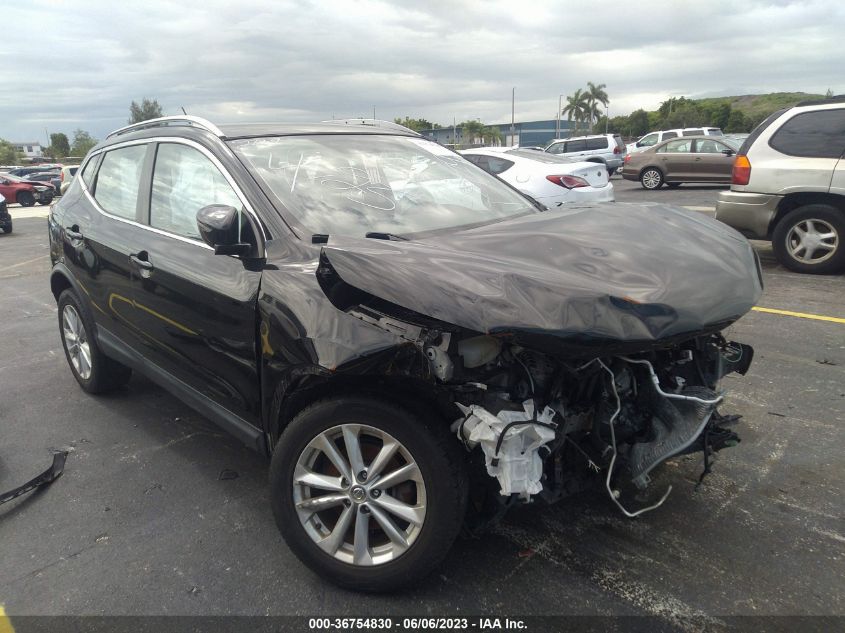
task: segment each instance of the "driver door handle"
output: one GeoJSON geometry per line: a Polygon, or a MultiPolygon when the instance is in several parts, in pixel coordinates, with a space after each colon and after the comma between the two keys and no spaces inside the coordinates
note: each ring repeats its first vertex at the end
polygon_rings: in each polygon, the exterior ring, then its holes
{"type": "Polygon", "coordinates": [[[143,252],[136,254],[131,254],[129,258],[132,263],[138,266],[141,270],[151,271],[153,268],[153,264],[146,258],[147,256],[146,252],[141,251],[143,252]]]}

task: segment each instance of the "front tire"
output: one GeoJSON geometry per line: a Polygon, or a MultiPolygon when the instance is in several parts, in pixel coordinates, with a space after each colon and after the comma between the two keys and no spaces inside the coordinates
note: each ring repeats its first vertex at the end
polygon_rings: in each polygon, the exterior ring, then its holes
{"type": "Polygon", "coordinates": [[[35,202],[34,196],[30,191],[25,191],[19,193],[16,198],[17,202],[24,207],[29,207],[34,206],[35,202]]]}
{"type": "Polygon", "coordinates": [[[660,188],[663,184],[664,180],[662,172],[659,169],[652,167],[644,169],[640,176],[640,180],[642,187],[648,190],[655,190],[660,188]]]}
{"type": "Polygon", "coordinates": [[[60,334],[68,363],[75,378],[84,391],[95,394],[111,391],[125,384],[131,376],[131,369],[104,355],[92,335],[94,331],[93,322],[77,296],[70,288],[60,294],[58,302],[58,313],[60,334]]]}
{"type": "Polygon", "coordinates": [[[449,433],[445,422],[376,398],[348,396],[319,401],[300,412],[284,430],[273,456],[270,469],[272,507],[279,530],[296,556],[313,571],[341,587],[362,591],[394,591],[422,579],[443,561],[459,532],[465,516],[467,492],[463,458],[457,441],[449,433]]]}
{"type": "Polygon", "coordinates": [[[811,204],[797,208],[786,215],[775,227],[772,238],[773,251],[779,262],[787,268],[796,272],[816,274],[833,274],[845,269],[845,212],[829,205],[821,204],[811,204]]]}

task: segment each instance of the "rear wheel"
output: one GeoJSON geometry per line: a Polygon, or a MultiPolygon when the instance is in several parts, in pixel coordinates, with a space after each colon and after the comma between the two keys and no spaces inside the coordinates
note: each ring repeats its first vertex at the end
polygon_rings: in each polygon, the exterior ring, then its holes
{"type": "Polygon", "coordinates": [[[53,196],[49,196],[45,198],[42,198],[39,203],[39,204],[43,205],[47,205],[51,204],[53,200],[53,196]]]}
{"type": "Polygon", "coordinates": [[[272,505],[277,524],[291,550],[312,570],[340,586],[361,591],[391,591],[420,580],[443,561],[458,534],[465,515],[466,491],[464,464],[457,441],[449,434],[446,424],[379,399],[363,397],[344,397],[320,401],[300,412],[285,429],[274,452],[270,470],[272,505]]]}
{"type": "Polygon", "coordinates": [[[660,188],[663,183],[663,173],[657,168],[650,167],[642,171],[640,177],[640,181],[643,188],[650,190],[655,190],[660,188]]]}
{"type": "Polygon", "coordinates": [[[845,269],[845,213],[837,208],[823,204],[810,204],[796,209],[785,216],[776,226],[773,233],[772,244],[774,253],[779,262],[791,270],[802,273],[833,274],[845,269]]]}
{"type": "Polygon", "coordinates": [[[29,191],[25,191],[17,194],[16,200],[21,206],[26,207],[32,207],[35,203],[35,199],[33,194],[29,191]]]}
{"type": "Polygon", "coordinates": [[[60,294],[58,302],[58,313],[60,333],[67,361],[76,380],[84,390],[90,393],[104,393],[115,389],[125,384],[131,376],[131,370],[118,362],[105,356],[99,348],[96,340],[92,337],[93,323],[73,290],[67,289],[60,294]]]}

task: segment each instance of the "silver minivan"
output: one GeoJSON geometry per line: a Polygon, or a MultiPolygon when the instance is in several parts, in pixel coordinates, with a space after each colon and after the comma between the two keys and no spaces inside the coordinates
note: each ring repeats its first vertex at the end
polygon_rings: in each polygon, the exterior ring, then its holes
{"type": "Polygon", "coordinates": [[[610,176],[622,166],[626,152],[625,144],[619,134],[602,134],[596,135],[582,136],[556,140],[552,141],[544,150],[549,153],[589,162],[601,163],[605,165],[610,176]]]}

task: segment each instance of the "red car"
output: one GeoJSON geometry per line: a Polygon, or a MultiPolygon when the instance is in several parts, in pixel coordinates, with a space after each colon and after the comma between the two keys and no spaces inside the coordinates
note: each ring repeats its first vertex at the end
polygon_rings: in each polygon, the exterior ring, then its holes
{"type": "Polygon", "coordinates": [[[37,202],[43,205],[50,204],[55,196],[55,188],[52,184],[39,182],[30,181],[14,176],[7,174],[0,174],[0,192],[5,198],[9,205],[16,202],[25,207],[33,206],[37,202]]]}

